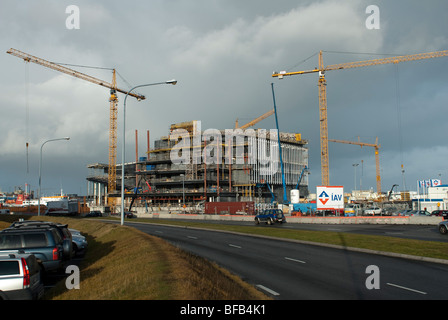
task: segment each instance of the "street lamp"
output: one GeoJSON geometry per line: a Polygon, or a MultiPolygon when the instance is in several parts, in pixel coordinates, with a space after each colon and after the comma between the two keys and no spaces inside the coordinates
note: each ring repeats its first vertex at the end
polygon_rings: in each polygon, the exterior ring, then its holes
{"type": "Polygon", "coordinates": [[[359,167],[359,165],[357,162],[356,164],[352,164],[352,165],[354,168],[354,190],[356,190],[356,169],[358,165],[359,167]]]}
{"type": "Polygon", "coordinates": [[[127,92],[124,100],[123,109],[123,129],[122,156],[122,171],[121,176],[122,174],[121,189],[121,225],[125,224],[124,223],[124,182],[125,170],[124,166],[125,162],[125,125],[126,105],[126,101],[128,96],[134,89],[142,87],[166,84],[176,85],[177,81],[173,79],[168,81],[148,84],[139,85],[132,88],[127,92]]]}
{"type": "Polygon", "coordinates": [[[65,137],[63,138],[51,139],[44,142],[41,146],[40,151],[39,170],[39,179],[38,198],[38,216],[40,216],[40,206],[41,188],[41,178],[42,160],[42,150],[44,145],[48,142],[63,140],[70,140],[70,138],[69,137],[65,137]]]}
{"type": "Polygon", "coordinates": [[[185,174],[180,174],[181,178],[182,176],[183,186],[182,190],[183,198],[183,210],[185,210],[185,174]]]}

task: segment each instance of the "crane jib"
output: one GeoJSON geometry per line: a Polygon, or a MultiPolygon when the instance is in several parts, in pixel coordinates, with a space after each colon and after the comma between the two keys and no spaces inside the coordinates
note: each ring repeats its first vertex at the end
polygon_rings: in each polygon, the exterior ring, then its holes
{"type": "MultiPolygon", "coordinates": [[[[128,95],[128,91],[114,87],[111,83],[96,78],[74,70],[52,62],[33,56],[12,48],[7,51],[7,53],[23,59],[24,61],[28,62],[32,62],[69,75],[91,82],[110,89],[114,89],[119,92],[128,95]]],[[[129,93],[129,95],[134,97],[140,100],[144,100],[145,96],[133,93],[129,93]]]]}

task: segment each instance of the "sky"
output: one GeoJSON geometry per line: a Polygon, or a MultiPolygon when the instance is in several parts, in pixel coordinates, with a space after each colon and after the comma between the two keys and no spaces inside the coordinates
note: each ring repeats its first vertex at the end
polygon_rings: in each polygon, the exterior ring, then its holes
{"type": "MultiPolygon", "coordinates": [[[[138,133],[139,156],[146,156],[146,131],[150,131],[151,142],[168,134],[171,123],[200,120],[202,128],[232,129],[237,118],[241,125],[273,109],[271,82],[274,86],[280,131],[298,133],[309,142],[309,185],[311,193],[321,184],[319,119],[317,74],[293,76],[280,80],[271,76],[274,71],[298,71],[312,69],[318,65],[318,52],[322,49],[324,65],[444,50],[448,49],[448,2],[441,0],[418,1],[410,0],[348,0],[344,1],[254,0],[182,0],[120,1],[2,0],[0,4],[0,115],[0,191],[10,192],[28,185],[32,191],[38,188],[40,150],[42,146],[42,194],[51,195],[60,192],[86,195],[88,164],[108,163],[109,131],[109,89],[23,60],[6,53],[10,47],[53,62],[75,65],[71,68],[111,83],[113,67],[118,71],[118,87],[127,90],[133,86],[177,79],[177,86],[160,85],[137,89],[148,99],[139,102],[128,97],[126,108],[126,163],[135,160],[135,129],[138,133]],[[67,9],[71,5],[77,5],[79,16],[67,9]],[[65,137],[71,139],[51,142],[41,146],[45,141],[65,137]],[[376,5],[377,11],[365,11],[371,5],[376,5]]],[[[437,178],[448,184],[447,147],[448,56],[433,59],[326,72],[329,138],[373,143],[378,136],[383,191],[389,190],[394,183],[399,185],[398,190],[417,190],[417,180],[437,178]]],[[[329,142],[330,185],[342,185],[347,193],[356,188],[376,190],[374,149],[329,142]]],[[[121,162],[123,106],[124,95],[119,94],[117,162],[121,162]]],[[[271,115],[253,128],[275,129],[275,118],[271,115]]]]}

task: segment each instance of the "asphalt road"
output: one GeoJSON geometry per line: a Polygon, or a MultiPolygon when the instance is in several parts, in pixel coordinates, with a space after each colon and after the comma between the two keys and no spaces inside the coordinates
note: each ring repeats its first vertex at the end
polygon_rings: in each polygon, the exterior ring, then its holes
{"type": "MultiPolygon", "coordinates": [[[[255,237],[181,227],[173,227],[154,224],[144,224],[127,221],[125,223],[151,235],[160,237],[181,248],[215,262],[276,299],[283,300],[314,299],[363,300],[377,299],[386,300],[407,299],[405,300],[431,300],[448,299],[448,265],[403,259],[318,246],[300,244],[281,240],[269,240],[255,237]]],[[[338,225],[333,228],[342,227],[338,225]]]]}
{"type": "MultiPolygon", "coordinates": [[[[372,235],[387,236],[428,241],[433,241],[448,242],[448,236],[439,233],[437,225],[421,225],[399,224],[314,224],[292,223],[288,223],[281,225],[274,225],[270,227],[303,230],[326,231],[372,235]]],[[[222,224],[254,226],[254,222],[242,221],[224,221],[206,220],[200,221],[195,220],[195,222],[200,222],[222,224]]],[[[193,220],[185,219],[175,219],[178,220],[191,222],[193,220]]],[[[263,223],[259,226],[265,226],[263,223]]]]}

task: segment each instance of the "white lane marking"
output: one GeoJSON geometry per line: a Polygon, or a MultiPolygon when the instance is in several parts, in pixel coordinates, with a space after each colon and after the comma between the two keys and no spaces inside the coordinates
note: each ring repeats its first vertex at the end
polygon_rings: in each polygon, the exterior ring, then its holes
{"type": "Polygon", "coordinates": [[[193,236],[187,236],[187,238],[194,239],[199,239],[197,237],[193,236]]]}
{"type": "Polygon", "coordinates": [[[274,290],[268,288],[260,284],[259,284],[255,286],[271,294],[272,295],[276,296],[280,295],[279,293],[274,291],[274,290]]]}
{"type": "Polygon", "coordinates": [[[287,257],[283,257],[287,260],[292,261],[304,264],[307,262],[300,260],[287,257]]]}
{"type": "Polygon", "coordinates": [[[398,285],[390,283],[387,283],[387,285],[396,287],[402,289],[418,293],[425,295],[428,293],[417,290],[413,289],[398,285]]]}
{"type": "Polygon", "coordinates": [[[158,230],[156,230],[155,233],[163,234],[163,232],[158,230]]]}
{"type": "Polygon", "coordinates": [[[238,248],[243,248],[240,246],[231,244],[227,244],[231,247],[238,248]]]}

